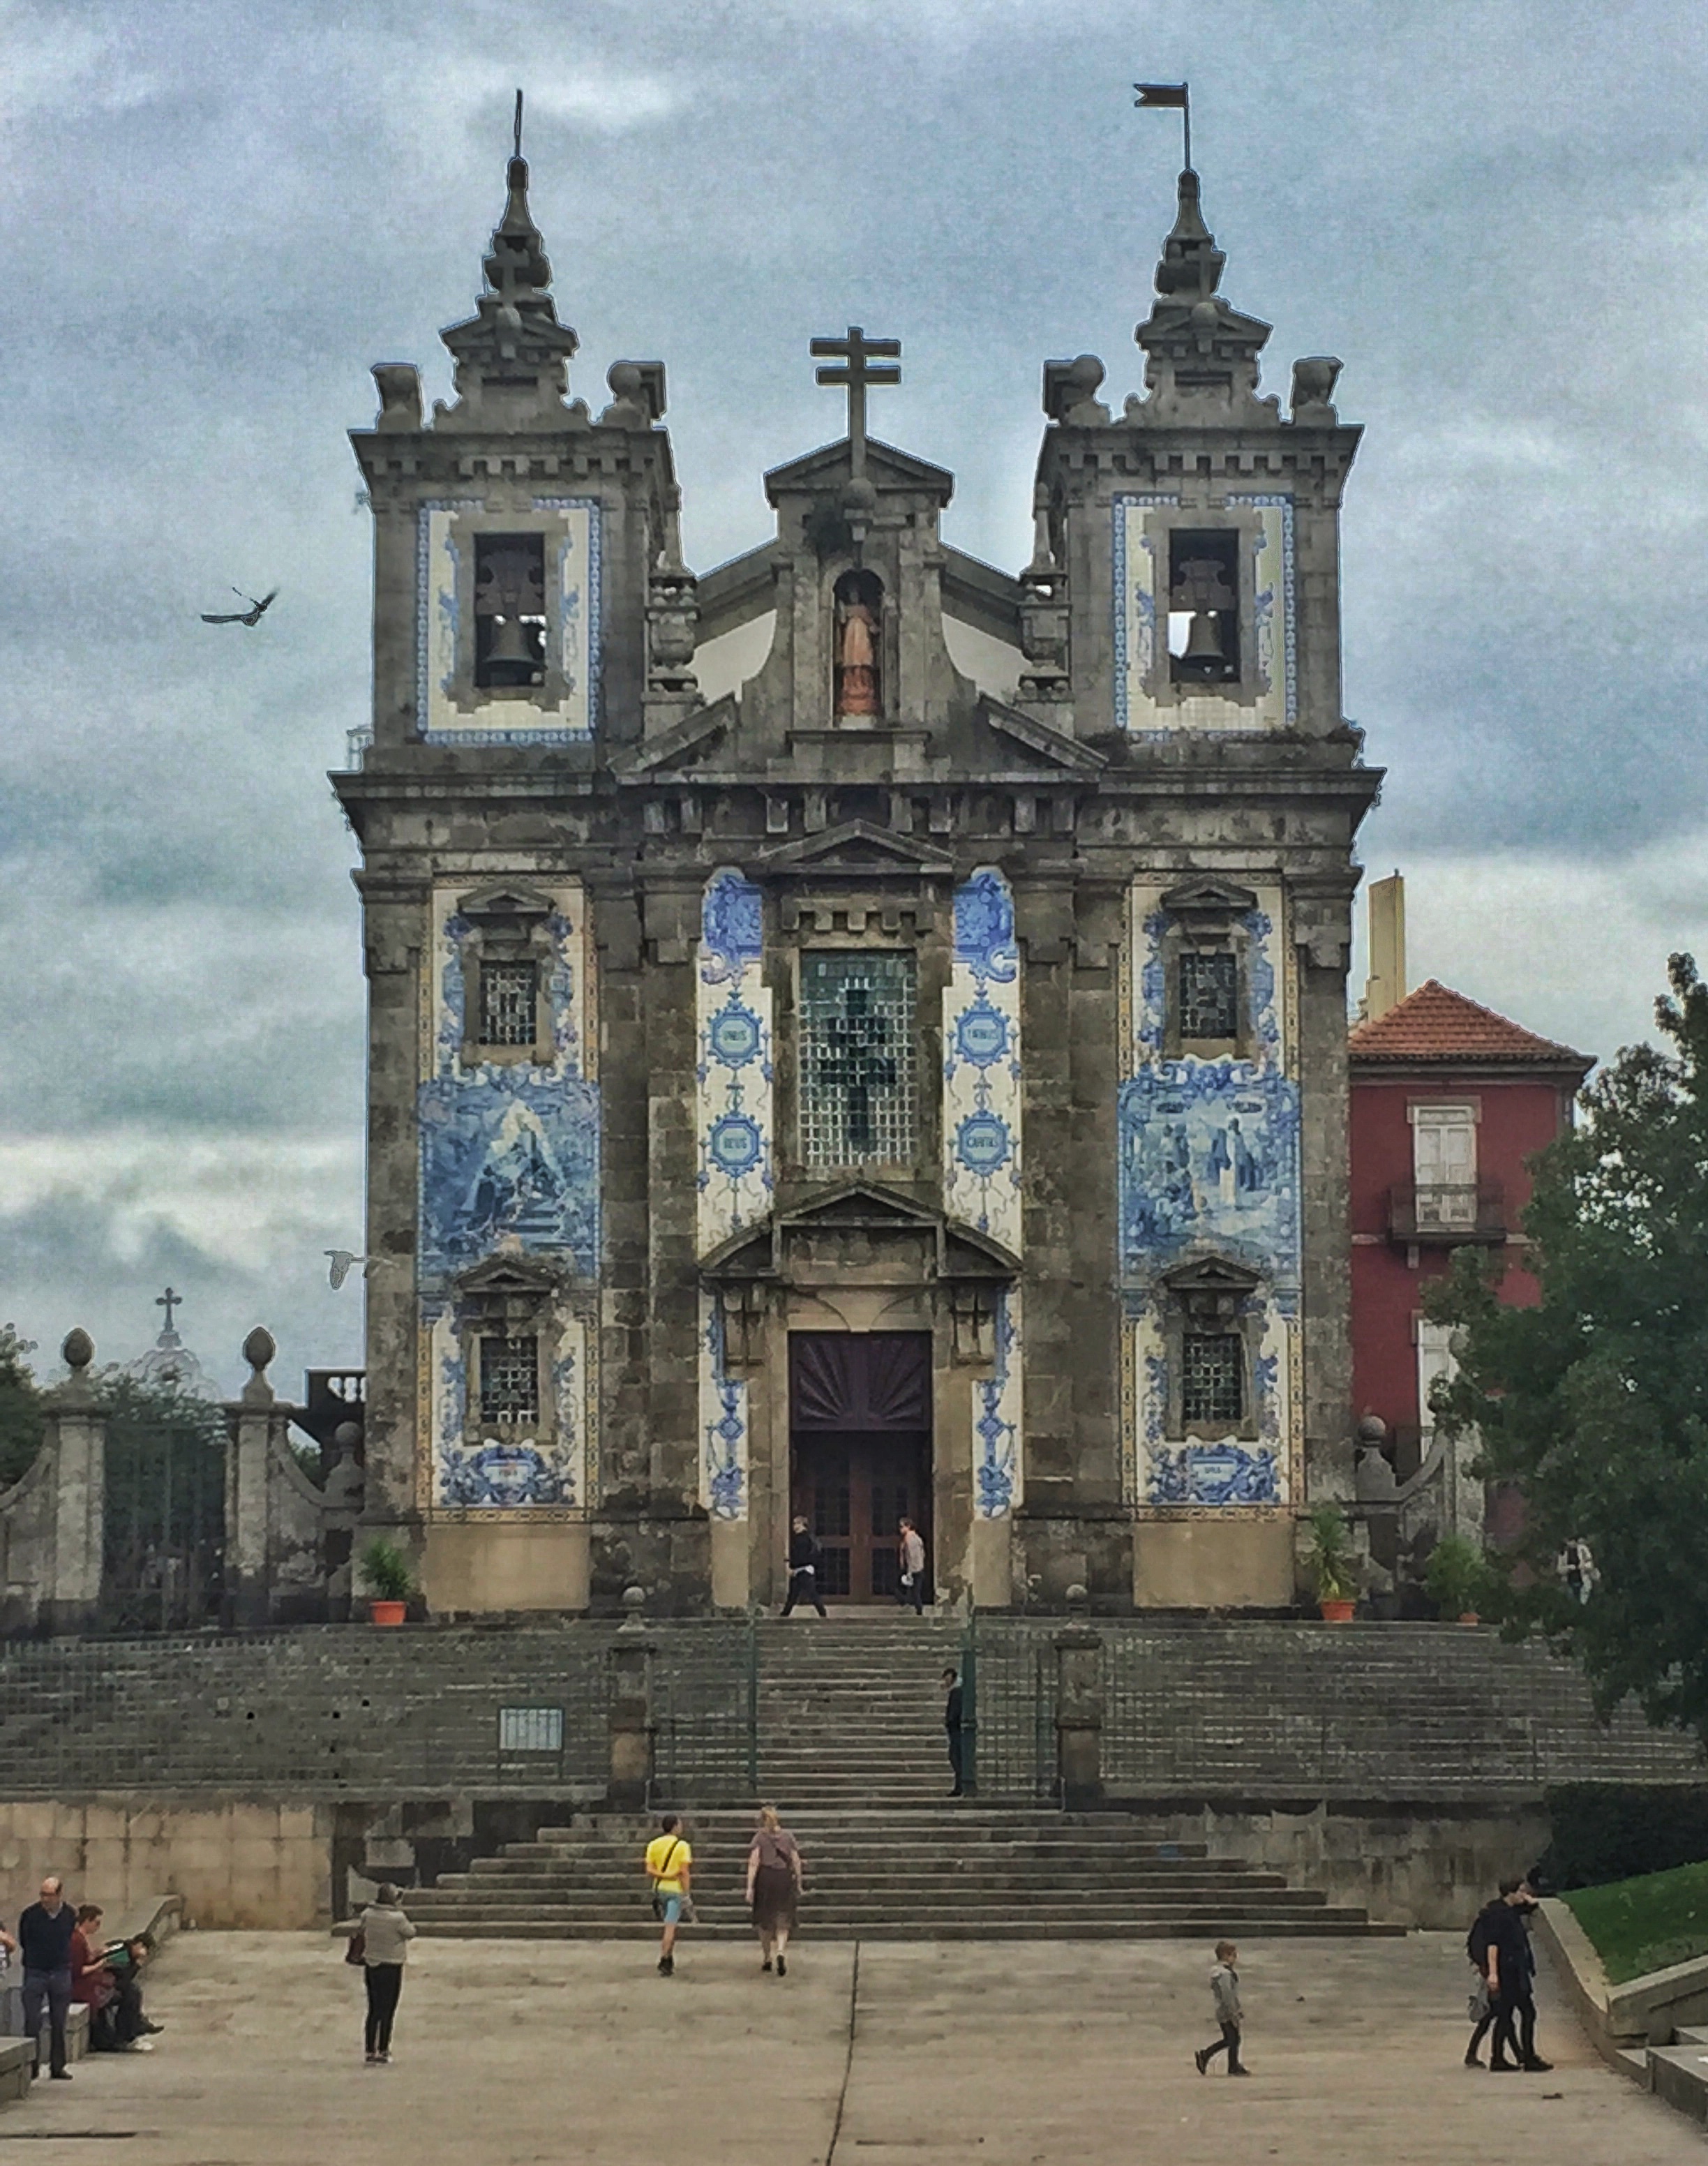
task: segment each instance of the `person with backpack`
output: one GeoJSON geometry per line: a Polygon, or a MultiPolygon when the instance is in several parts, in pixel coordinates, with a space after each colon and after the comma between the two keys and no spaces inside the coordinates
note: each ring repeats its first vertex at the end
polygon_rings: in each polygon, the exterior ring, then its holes
{"type": "Polygon", "coordinates": [[[678,1924],[690,1915],[693,1851],[682,1835],[680,1817],[672,1813],[662,1817],[660,1833],[647,1844],[644,1867],[651,1883],[654,1913],[663,1926],[657,1968],[660,1976],[673,1976],[673,1952],[678,1924]]]}
{"type": "Polygon", "coordinates": [[[1484,1906],[1474,1919],[1467,1936],[1466,1953],[1476,1977],[1468,1999],[1468,2015],[1473,2026],[1463,2060],[1467,2068],[1482,2068],[1479,2047],[1495,2021],[1496,2012],[1488,1982],[1489,1946],[1495,1913],[1502,1907],[1502,1899],[1498,1895],[1484,1906]]]}

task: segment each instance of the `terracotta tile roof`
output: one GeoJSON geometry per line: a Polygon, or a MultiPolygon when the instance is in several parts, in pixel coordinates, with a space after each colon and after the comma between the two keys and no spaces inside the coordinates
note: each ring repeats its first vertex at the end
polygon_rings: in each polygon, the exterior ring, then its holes
{"type": "Polygon", "coordinates": [[[1349,1050],[1353,1061],[1427,1061],[1559,1065],[1570,1062],[1587,1070],[1593,1061],[1570,1048],[1544,1038],[1431,979],[1415,990],[1379,1019],[1355,1025],[1349,1036],[1349,1050]]]}

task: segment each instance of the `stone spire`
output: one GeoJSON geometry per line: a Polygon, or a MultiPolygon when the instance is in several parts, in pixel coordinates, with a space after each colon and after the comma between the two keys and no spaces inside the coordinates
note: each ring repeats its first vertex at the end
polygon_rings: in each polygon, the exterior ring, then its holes
{"type": "Polygon", "coordinates": [[[488,289],[477,298],[476,315],[441,334],[455,361],[456,404],[435,409],[436,425],[465,427],[573,426],[588,424],[587,409],[582,402],[566,409],[568,362],[579,347],[577,332],[558,320],[549,288],[552,271],[528,203],[529,166],[519,152],[519,114],[517,151],[508,162],[506,206],[482,264],[488,289]]]}
{"type": "Polygon", "coordinates": [[[1226,259],[1203,219],[1199,176],[1189,168],[1179,173],[1177,221],[1166,240],[1154,278],[1157,297],[1148,319],[1136,328],[1135,339],[1146,354],[1147,399],[1128,401],[1128,419],[1161,424],[1222,422],[1272,424],[1279,420],[1278,401],[1257,397],[1258,356],[1269,335],[1270,325],[1239,314],[1217,293],[1226,259]]]}

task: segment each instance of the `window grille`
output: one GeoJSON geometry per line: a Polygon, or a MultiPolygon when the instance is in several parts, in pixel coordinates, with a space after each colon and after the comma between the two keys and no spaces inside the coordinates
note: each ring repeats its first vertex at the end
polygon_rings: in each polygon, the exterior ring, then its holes
{"type": "Polygon", "coordinates": [[[532,1334],[517,1337],[484,1336],[480,1342],[480,1406],[482,1422],[503,1426],[537,1422],[540,1408],[537,1339],[532,1334]]]}
{"type": "Polygon", "coordinates": [[[1239,1423],[1244,1417],[1244,1382],[1241,1340],[1237,1334],[1188,1334],[1184,1337],[1183,1369],[1183,1418],[1185,1423],[1239,1423]]]}
{"type": "Polygon", "coordinates": [[[1178,995],[1179,1035],[1182,1040],[1227,1040],[1237,1038],[1239,1023],[1237,959],[1231,950],[1186,950],[1178,957],[1178,995]]]}
{"type": "Polygon", "coordinates": [[[537,967],[531,962],[486,961],[481,964],[479,982],[480,1014],[479,1043],[484,1046],[512,1047],[532,1045],[536,1037],[537,967]]]}
{"type": "Polygon", "coordinates": [[[915,960],[911,954],[862,951],[823,951],[802,954],[799,1086],[802,1155],[808,1167],[845,1166],[867,1161],[910,1163],[916,1150],[915,1053],[915,960]]]}
{"type": "Polygon", "coordinates": [[[563,1746],[564,1710],[557,1706],[501,1706],[498,1714],[500,1753],[561,1752],[563,1746]]]}

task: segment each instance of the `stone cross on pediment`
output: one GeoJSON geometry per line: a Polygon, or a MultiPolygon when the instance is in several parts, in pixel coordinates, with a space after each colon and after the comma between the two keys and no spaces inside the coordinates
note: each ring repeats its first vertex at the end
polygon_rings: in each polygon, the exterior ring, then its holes
{"type": "Polygon", "coordinates": [[[868,386],[899,384],[900,341],[894,338],[867,339],[862,326],[849,326],[844,338],[813,338],[809,350],[812,357],[840,360],[843,366],[817,368],[814,379],[821,386],[846,386],[851,474],[864,474],[866,458],[866,395],[868,386]],[[873,367],[874,357],[887,357],[873,367]]]}

